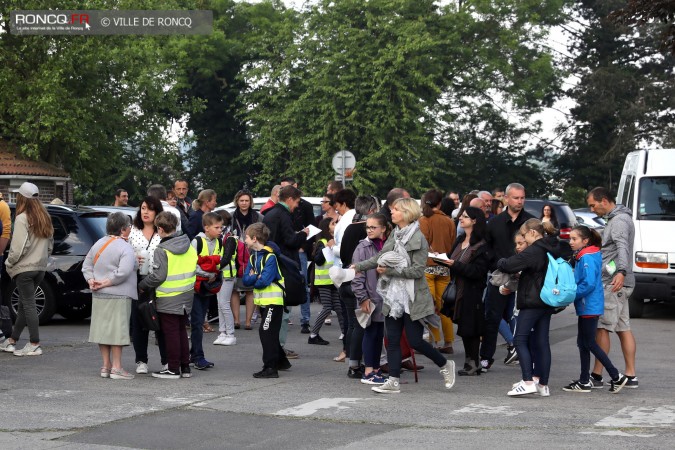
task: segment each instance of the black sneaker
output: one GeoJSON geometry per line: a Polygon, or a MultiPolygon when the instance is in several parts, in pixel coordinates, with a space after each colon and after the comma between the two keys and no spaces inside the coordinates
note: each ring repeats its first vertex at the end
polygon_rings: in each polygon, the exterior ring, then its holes
{"type": "Polygon", "coordinates": [[[189,365],[185,365],[187,366],[181,366],[180,373],[181,371],[181,378],[189,378],[192,376],[191,369],[189,365]]]}
{"type": "Polygon", "coordinates": [[[626,376],[620,373],[619,372],[618,378],[615,380],[611,380],[610,383],[610,387],[609,392],[615,394],[619,392],[624,386],[626,386],[629,380],[626,376]]]}
{"type": "Polygon", "coordinates": [[[494,362],[494,359],[482,359],[480,363],[481,363],[481,367],[483,371],[487,372],[492,366],[494,362]]]}
{"type": "Polygon", "coordinates": [[[301,327],[301,333],[304,334],[310,334],[310,329],[309,324],[302,324],[301,327]]]}
{"type": "Polygon", "coordinates": [[[363,376],[363,372],[360,367],[354,368],[350,367],[347,376],[350,378],[354,379],[358,379],[360,380],[363,376]]]}
{"type": "Polygon", "coordinates": [[[567,392],[586,393],[590,393],[592,389],[592,384],[590,381],[586,384],[582,384],[579,379],[562,388],[562,390],[567,392]]]}
{"type": "Polygon", "coordinates": [[[278,371],[274,369],[270,368],[265,368],[259,372],[254,373],[253,376],[255,378],[279,378],[278,371]]]}
{"type": "Polygon", "coordinates": [[[169,369],[165,369],[160,371],[154,372],[152,373],[152,377],[166,379],[178,379],[181,377],[180,373],[172,371],[169,369]]]}
{"type": "Polygon", "coordinates": [[[627,376],[628,380],[624,387],[627,388],[635,389],[638,388],[638,380],[637,376],[633,376],[635,377],[628,377],[627,376]]]}
{"type": "Polygon", "coordinates": [[[605,385],[603,380],[601,377],[599,380],[591,376],[590,378],[590,382],[592,386],[593,389],[603,389],[605,385]]]}
{"type": "Polygon", "coordinates": [[[513,364],[514,362],[518,360],[518,355],[516,350],[514,346],[508,346],[507,349],[507,355],[505,359],[504,360],[504,364],[507,365],[513,364]]]}
{"type": "Polygon", "coordinates": [[[328,345],[329,343],[329,341],[327,341],[322,338],[318,335],[317,336],[308,338],[308,344],[324,345],[328,345]]]}

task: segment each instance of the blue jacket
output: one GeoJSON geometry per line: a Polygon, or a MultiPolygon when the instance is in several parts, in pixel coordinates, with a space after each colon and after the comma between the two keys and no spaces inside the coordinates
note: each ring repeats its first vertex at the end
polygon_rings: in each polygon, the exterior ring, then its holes
{"type": "Polygon", "coordinates": [[[575,278],[577,285],[576,298],[574,303],[577,315],[602,315],[604,312],[604,293],[601,276],[602,266],[602,252],[596,247],[589,247],[582,252],[581,256],[576,263],[574,270],[575,278]]]}
{"type": "Polygon", "coordinates": [[[243,284],[246,286],[252,286],[256,289],[263,289],[269,286],[275,281],[281,279],[277,266],[277,259],[269,246],[252,253],[243,275],[243,284]],[[264,256],[269,254],[263,268],[262,266],[264,256]],[[254,274],[250,276],[250,272],[255,264],[254,274]],[[250,264],[253,260],[254,265],[250,264]]]}

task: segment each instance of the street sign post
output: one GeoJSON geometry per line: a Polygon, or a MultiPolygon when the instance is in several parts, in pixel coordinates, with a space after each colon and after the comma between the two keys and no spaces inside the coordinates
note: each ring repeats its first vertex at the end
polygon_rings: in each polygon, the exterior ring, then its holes
{"type": "Polygon", "coordinates": [[[332,161],[332,166],[337,174],[336,179],[345,182],[353,180],[353,174],[356,164],[356,157],[349,151],[345,150],[341,150],[334,155],[332,161]]]}

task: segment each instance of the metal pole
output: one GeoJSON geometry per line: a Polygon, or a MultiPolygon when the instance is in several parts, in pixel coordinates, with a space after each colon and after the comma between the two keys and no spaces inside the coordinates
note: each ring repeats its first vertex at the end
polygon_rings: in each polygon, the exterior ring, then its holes
{"type": "Polygon", "coordinates": [[[342,168],[341,166],[342,178],[343,185],[346,189],[347,182],[346,181],[345,170],[346,172],[345,161],[345,150],[341,150],[341,154],[342,168]]]}

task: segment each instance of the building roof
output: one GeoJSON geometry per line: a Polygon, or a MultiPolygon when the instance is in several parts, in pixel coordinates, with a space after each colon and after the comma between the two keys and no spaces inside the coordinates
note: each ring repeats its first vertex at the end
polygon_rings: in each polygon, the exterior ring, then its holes
{"type": "Polygon", "coordinates": [[[46,162],[32,160],[19,155],[14,145],[4,140],[0,139],[0,176],[5,175],[47,176],[50,177],[63,177],[68,178],[69,174],[65,170],[46,162]]]}

